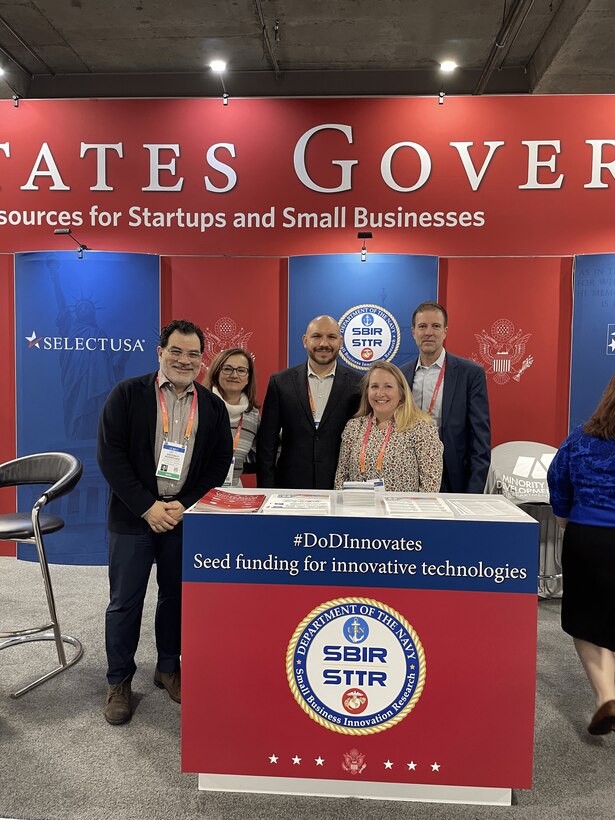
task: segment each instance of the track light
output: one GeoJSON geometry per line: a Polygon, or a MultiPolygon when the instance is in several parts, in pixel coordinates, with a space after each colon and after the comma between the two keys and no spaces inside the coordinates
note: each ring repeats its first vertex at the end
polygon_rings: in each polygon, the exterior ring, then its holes
{"type": "Polygon", "coordinates": [[[358,239],[362,239],[363,242],[360,253],[360,262],[366,262],[367,256],[366,240],[372,238],[372,232],[368,231],[362,231],[357,234],[358,239]]]}
{"type": "Polygon", "coordinates": [[[226,62],[222,60],[217,59],[210,62],[210,66],[211,70],[219,76],[222,86],[223,92],[222,97],[223,105],[226,106],[228,105],[229,95],[226,88],[222,74],[226,71],[226,62]]]}
{"type": "Polygon", "coordinates": [[[72,234],[72,230],[69,228],[58,228],[54,230],[54,235],[68,235],[78,245],[77,256],[78,259],[83,259],[83,250],[90,250],[86,245],[79,242],[72,234]]]}
{"type": "Polygon", "coordinates": [[[457,67],[457,63],[451,60],[444,60],[440,65],[440,69],[442,72],[449,73],[454,72],[457,67]]]}
{"type": "Polygon", "coordinates": [[[438,97],[438,102],[441,106],[444,103],[445,93],[444,91],[440,91],[438,97]]]}

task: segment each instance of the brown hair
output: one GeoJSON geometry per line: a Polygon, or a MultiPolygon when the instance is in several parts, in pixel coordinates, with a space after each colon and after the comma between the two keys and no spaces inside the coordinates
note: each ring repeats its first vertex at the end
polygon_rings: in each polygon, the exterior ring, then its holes
{"type": "Polygon", "coordinates": [[[583,427],[584,432],[589,435],[606,440],[615,439],[615,374],[610,380],[593,414],[583,427]]]}
{"type": "Polygon", "coordinates": [[[400,393],[400,402],[394,413],[396,429],[401,432],[413,428],[421,420],[433,423],[432,418],[417,407],[407,381],[400,369],[395,365],[386,361],[376,361],[368,369],[362,381],[362,387],[360,405],[355,418],[371,415],[373,411],[368,401],[368,390],[371,373],[380,368],[392,375],[396,380],[400,393]]]}
{"type": "Polygon", "coordinates": [[[253,359],[253,355],[244,349],[236,347],[224,350],[217,354],[210,364],[203,382],[205,386],[210,389],[215,386],[222,396],[224,392],[220,385],[219,378],[221,369],[231,356],[240,354],[246,358],[248,363],[248,380],[246,386],[243,391],[246,395],[248,399],[248,411],[259,407],[259,403],[256,400],[256,379],[253,359]]]}
{"type": "Polygon", "coordinates": [[[417,306],[413,313],[411,324],[413,329],[415,326],[417,313],[428,311],[438,311],[442,313],[443,317],[443,323],[445,330],[448,326],[448,315],[446,310],[443,305],[434,301],[426,301],[417,306]]]}

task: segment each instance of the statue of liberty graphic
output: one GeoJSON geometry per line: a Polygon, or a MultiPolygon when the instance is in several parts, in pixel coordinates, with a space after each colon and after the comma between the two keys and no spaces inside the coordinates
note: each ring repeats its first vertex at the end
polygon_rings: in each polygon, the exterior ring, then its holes
{"type": "MultiPolygon", "coordinates": [[[[125,350],[115,353],[96,344],[95,349],[60,350],[60,362],[63,399],[65,433],[69,440],[95,439],[100,411],[111,388],[123,378],[129,352],[125,350]]],[[[53,258],[46,261],[54,289],[58,312],[56,320],[59,335],[70,340],[107,338],[107,333],[98,326],[96,314],[97,309],[92,299],[82,296],[71,305],[67,304],[59,279],[59,262],[53,258]]]]}

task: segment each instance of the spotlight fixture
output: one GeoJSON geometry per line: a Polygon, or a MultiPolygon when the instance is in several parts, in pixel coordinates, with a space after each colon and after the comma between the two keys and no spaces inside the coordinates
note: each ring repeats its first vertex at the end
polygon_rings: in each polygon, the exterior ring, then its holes
{"type": "Polygon", "coordinates": [[[226,62],[222,60],[217,59],[210,62],[210,66],[211,70],[219,76],[222,86],[223,92],[222,97],[223,105],[228,105],[229,94],[228,93],[224,81],[222,74],[226,71],[226,62]]]}
{"type": "Polygon", "coordinates": [[[372,231],[361,231],[357,233],[357,238],[363,240],[363,242],[360,253],[360,262],[366,262],[367,256],[366,239],[372,239],[372,231]]]}
{"type": "Polygon", "coordinates": [[[453,72],[458,66],[454,61],[450,60],[444,60],[440,65],[440,69],[442,72],[449,73],[453,72]]]}
{"type": "Polygon", "coordinates": [[[83,250],[90,250],[86,245],[79,242],[72,234],[72,230],[69,228],[58,228],[54,230],[54,235],[68,235],[78,245],[77,256],[78,259],[83,259],[83,250]]]}
{"type": "Polygon", "coordinates": [[[438,102],[441,106],[444,103],[445,93],[444,91],[440,91],[438,97],[438,102]]]}
{"type": "Polygon", "coordinates": [[[20,95],[16,94],[14,94],[12,98],[14,107],[17,108],[19,107],[20,95]]]}

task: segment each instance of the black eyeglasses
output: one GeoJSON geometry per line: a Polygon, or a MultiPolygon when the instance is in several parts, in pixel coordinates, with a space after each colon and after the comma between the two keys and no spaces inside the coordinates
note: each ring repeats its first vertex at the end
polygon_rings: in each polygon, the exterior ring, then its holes
{"type": "Polygon", "coordinates": [[[202,357],[201,353],[194,351],[188,351],[182,350],[178,348],[173,347],[171,348],[166,348],[166,353],[174,359],[179,359],[183,357],[183,356],[187,356],[192,363],[199,361],[203,358],[202,357]]]}
{"type": "Polygon", "coordinates": [[[248,375],[249,369],[243,366],[235,367],[229,365],[225,365],[221,367],[221,370],[219,371],[227,376],[229,376],[236,372],[238,376],[244,377],[248,375]]]}

